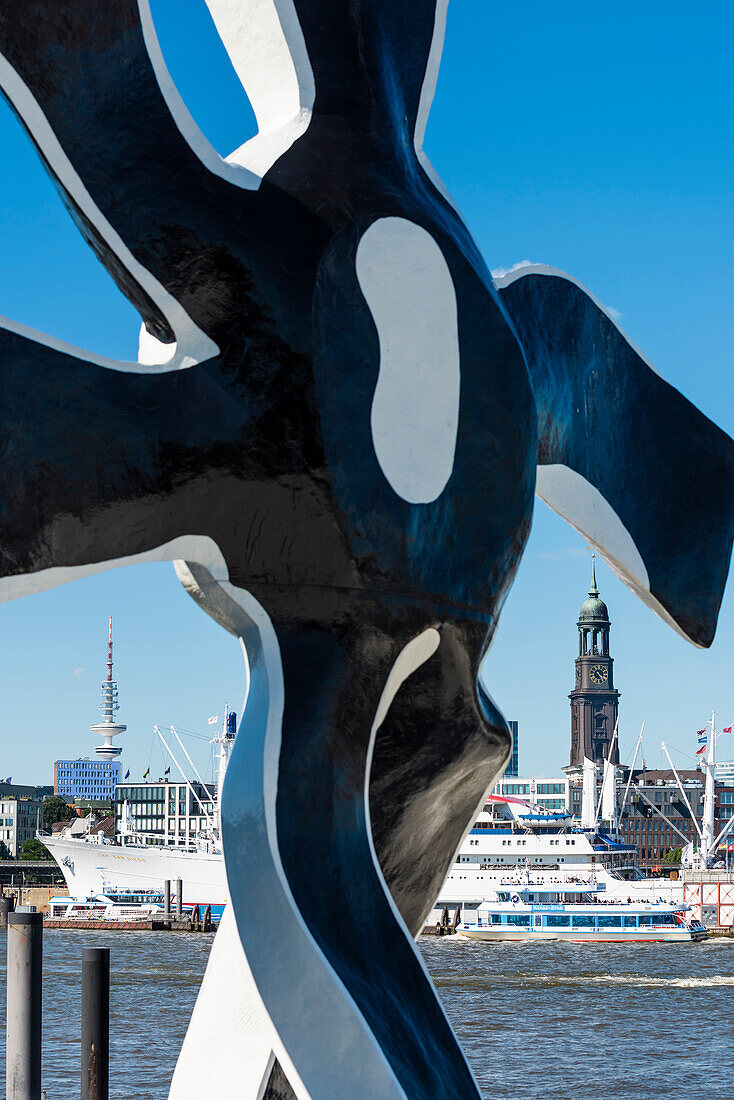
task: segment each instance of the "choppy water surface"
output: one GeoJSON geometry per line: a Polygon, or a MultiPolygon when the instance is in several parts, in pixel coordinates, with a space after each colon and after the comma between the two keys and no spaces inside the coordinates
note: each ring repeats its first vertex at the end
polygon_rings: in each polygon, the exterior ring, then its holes
{"type": "MultiPolygon", "coordinates": [[[[713,939],[702,945],[665,945],[479,944],[456,937],[438,940],[422,938],[420,948],[485,1096],[494,1100],[646,1100],[728,1099],[733,1095],[734,940],[713,939]]],[[[80,975],[82,946],[110,946],[112,953],[112,1043],[111,1096],[116,1100],[165,1100],[174,1064],[187,1025],[212,941],[212,936],[157,933],[90,933],[53,931],[44,936],[44,1084],[50,1100],[77,1100],[79,1093],[80,975]]],[[[4,1023],[4,939],[2,935],[2,1018],[4,1023]]],[[[4,1049],[0,1054],[0,1081],[4,1082],[4,1049]]]]}

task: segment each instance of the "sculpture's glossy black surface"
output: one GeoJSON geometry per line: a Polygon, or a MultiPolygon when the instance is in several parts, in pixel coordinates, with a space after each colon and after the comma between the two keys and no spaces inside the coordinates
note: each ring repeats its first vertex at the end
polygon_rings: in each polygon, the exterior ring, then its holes
{"type": "MultiPolygon", "coordinates": [[[[570,467],[609,503],[645,562],[652,600],[695,642],[710,643],[727,571],[734,516],[732,442],[639,359],[619,331],[580,288],[563,277],[528,273],[498,292],[457,213],[429,180],[412,141],[437,17],[433,0],[295,1],[316,90],[310,125],[254,187],[208,169],[176,125],[150,61],[136,2],[27,2],[0,8],[0,50],[20,83],[7,79],[3,88],[37,144],[78,226],[159,341],[172,342],[175,328],[162,303],[168,295],[217,349],[205,360],[178,370],[135,373],[92,362],[15,331],[0,331],[3,455],[0,477],[0,551],[4,576],[144,554],[182,535],[209,536],[222,552],[232,584],[253,594],[271,618],[280,645],[285,699],[277,789],[278,857],[300,918],[357,1009],[407,1097],[476,1096],[476,1088],[435,995],[381,883],[381,872],[410,932],[419,931],[475,808],[509,755],[506,722],[477,683],[478,670],[529,533],[537,463],[570,467]],[[451,477],[435,500],[414,504],[394,490],[377,459],[371,417],[381,358],[380,332],[356,274],[359,243],[378,219],[397,219],[423,230],[439,248],[455,293],[461,380],[458,426],[451,477]],[[375,716],[388,676],[412,640],[435,629],[439,645],[406,679],[376,731],[375,716]],[[62,151],[62,157],[33,113],[41,113],[62,151]]],[[[229,881],[235,907],[246,902],[245,885],[229,881]]],[[[225,853],[238,842],[225,810],[225,853]]]]}

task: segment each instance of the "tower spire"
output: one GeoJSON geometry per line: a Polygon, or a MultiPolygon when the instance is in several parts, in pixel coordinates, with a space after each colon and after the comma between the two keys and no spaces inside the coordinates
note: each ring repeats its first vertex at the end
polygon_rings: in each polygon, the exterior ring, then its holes
{"type": "Polygon", "coordinates": [[[592,573],[591,586],[589,590],[589,596],[598,597],[599,593],[596,580],[595,571],[595,552],[592,551],[592,573]]]}
{"type": "Polygon", "coordinates": [[[119,709],[117,684],[113,677],[113,654],[112,619],[110,615],[108,629],[107,662],[107,673],[106,678],[102,685],[102,693],[99,708],[103,714],[102,720],[90,727],[93,733],[100,735],[103,739],[103,744],[97,746],[95,750],[96,754],[106,760],[112,760],[121,754],[123,748],[112,744],[112,738],[126,730],[126,725],[120,723],[115,720],[115,712],[119,709]]]}

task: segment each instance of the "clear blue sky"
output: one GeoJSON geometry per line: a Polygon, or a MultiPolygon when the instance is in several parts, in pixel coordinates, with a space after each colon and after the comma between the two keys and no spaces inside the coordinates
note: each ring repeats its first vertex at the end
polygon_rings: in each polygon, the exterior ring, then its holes
{"type": "MultiPolygon", "coordinates": [[[[734,431],[733,318],[734,155],[730,136],[734,105],[730,52],[734,31],[734,8],[728,3],[623,3],[600,7],[581,2],[500,4],[480,0],[451,0],[445,54],[425,146],[495,270],[522,260],[549,263],[573,274],[620,315],[621,326],[664,375],[729,432],[734,431]]],[[[53,759],[91,753],[105,656],[106,616],[115,616],[122,721],[128,722],[123,761],[138,776],[151,760],[153,775],[162,770],[160,749],[152,749],[151,725],[175,723],[206,736],[206,718],[242,701],[243,677],[238,647],[185,596],[168,565],[120,570],[0,607],[0,774],[22,782],[51,782],[53,759]]],[[[129,358],[136,354],[139,319],[79,237],[13,115],[0,103],[0,313],[101,353],[129,358]]],[[[520,769],[550,775],[567,762],[576,614],[589,582],[583,540],[538,502],[532,535],[483,675],[506,716],[520,720],[520,769]]],[[[650,767],[661,761],[660,738],[679,748],[680,765],[690,763],[695,734],[715,707],[728,724],[734,717],[734,603],[728,590],[712,650],[696,651],[656,619],[601,565],[598,582],[613,617],[612,645],[621,700],[620,743],[624,759],[646,719],[645,756],[650,767]]],[[[154,0],[154,12],[169,67],[194,116],[219,150],[226,154],[253,132],[252,113],[209,24],[203,0],[154,0]]],[[[210,758],[206,740],[190,741],[190,752],[201,766],[210,758]]],[[[720,754],[734,757],[731,740],[721,739],[720,754]]]]}

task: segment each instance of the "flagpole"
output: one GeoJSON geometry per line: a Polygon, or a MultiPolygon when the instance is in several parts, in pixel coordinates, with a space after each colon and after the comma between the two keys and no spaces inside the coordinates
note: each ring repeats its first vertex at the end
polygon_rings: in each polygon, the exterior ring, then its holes
{"type": "Polygon", "coordinates": [[[213,830],[214,824],[210,815],[206,810],[202,801],[196,793],[188,778],[186,776],[175,755],[166,741],[157,725],[155,725],[154,730],[179,771],[189,791],[195,800],[199,803],[202,813],[206,818],[209,824],[209,828],[213,830]]]}

